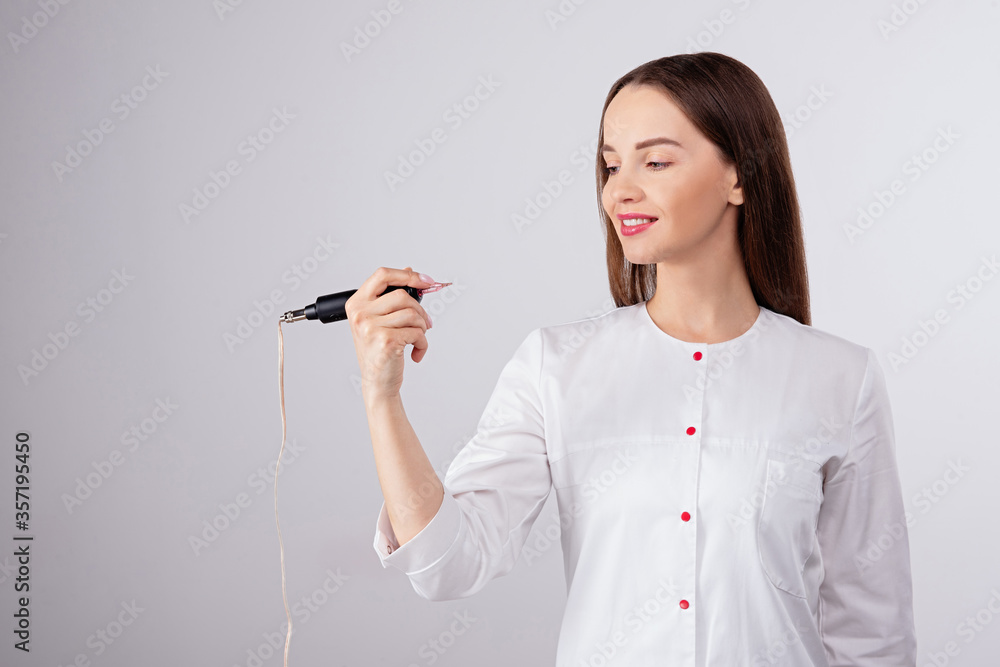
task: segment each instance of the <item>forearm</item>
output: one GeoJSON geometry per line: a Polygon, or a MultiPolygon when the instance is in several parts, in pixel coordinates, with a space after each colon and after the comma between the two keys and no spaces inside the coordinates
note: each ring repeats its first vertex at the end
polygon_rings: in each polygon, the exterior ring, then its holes
{"type": "Polygon", "coordinates": [[[400,396],[390,397],[365,397],[365,403],[378,477],[390,522],[400,546],[410,540],[426,526],[436,514],[442,502],[444,490],[404,411],[400,396]]]}

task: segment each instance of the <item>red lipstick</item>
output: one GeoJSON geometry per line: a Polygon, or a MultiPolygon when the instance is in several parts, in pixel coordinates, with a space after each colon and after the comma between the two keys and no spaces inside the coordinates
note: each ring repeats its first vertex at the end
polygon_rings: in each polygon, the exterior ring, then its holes
{"type": "Polygon", "coordinates": [[[620,221],[621,232],[623,236],[631,236],[639,233],[648,228],[657,221],[656,217],[647,214],[636,212],[621,214],[617,215],[620,221]],[[643,219],[646,218],[651,219],[648,223],[630,226],[625,224],[624,220],[643,219]]]}

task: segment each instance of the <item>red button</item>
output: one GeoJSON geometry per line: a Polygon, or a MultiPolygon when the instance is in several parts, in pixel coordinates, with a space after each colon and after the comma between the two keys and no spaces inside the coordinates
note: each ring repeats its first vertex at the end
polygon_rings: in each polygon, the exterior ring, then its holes
{"type": "Polygon", "coordinates": [[[686,432],[688,435],[692,435],[694,434],[696,430],[695,427],[692,426],[687,428],[686,432]]]}
{"type": "Polygon", "coordinates": [[[688,601],[685,600],[681,600],[679,604],[682,609],[686,609],[690,606],[689,605],[688,601]]]}
{"type": "Polygon", "coordinates": [[[696,351],[693,355],[694,360],[699,360],[701,359],[703,355],[700,351],[696,351]]]}
{"type": "Polygon", "coordinates": [[[690,520],[690,514],[686,511],[681,514],[681,519],[686,522],[690,520]]]}

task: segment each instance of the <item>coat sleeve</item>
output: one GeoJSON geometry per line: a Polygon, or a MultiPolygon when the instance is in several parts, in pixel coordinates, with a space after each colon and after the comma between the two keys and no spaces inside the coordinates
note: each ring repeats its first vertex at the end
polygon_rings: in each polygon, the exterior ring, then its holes
{"type": "Polygon", "coordinates": [[[912,586],[907,524],[896,460],[892,415],[883,371],[873,351],[867,347],[867,364],[855,407],[847,451],[824,483],[824,496],[818,519],[817,534],[825,574],[819,590],[820,627],[830,667],[869,667],[914,666],[916,661],[916,642],[912,606],[912,586]]]}
{"type": "Polygon", "coordinates": [[[383,502],[377,522],[374,546],[383,567],[393,566],[407,575],[415,591],[427,600],[451,600],[471,596],[491,580],[511,572],[552,487],[544,431],[543,412],[539,394],[539,380],[542,372],[543,332],[537,328],[526,337],[501,372],[474,435],[451,463],[442,482],[445,490],[442,505],[429,523],[409,541],[399,547],[383,502]]]}

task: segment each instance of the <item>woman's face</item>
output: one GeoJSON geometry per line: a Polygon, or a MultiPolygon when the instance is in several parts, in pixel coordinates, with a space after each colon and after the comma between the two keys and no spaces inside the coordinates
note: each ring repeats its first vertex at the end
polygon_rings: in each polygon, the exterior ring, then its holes
{"type": "Polygon", "coordinates": [[[628,85],[612,99],[605,113],[602,153],[607,165],[608,179],[602,193],[602,205],[614,224],[626,259],[634,264],[652,264],[667,260],[685,260],[735,241],[735,230],[739,205],[743,203],[742,190],[738,187],[735,166],[726,164],[720,159],[715,145],[696,128],[666,94],[653,87],[628,85]],[[622,217],[630,214],[653,219],[652,223],[630,228],[625,226],[622,217]]]}

